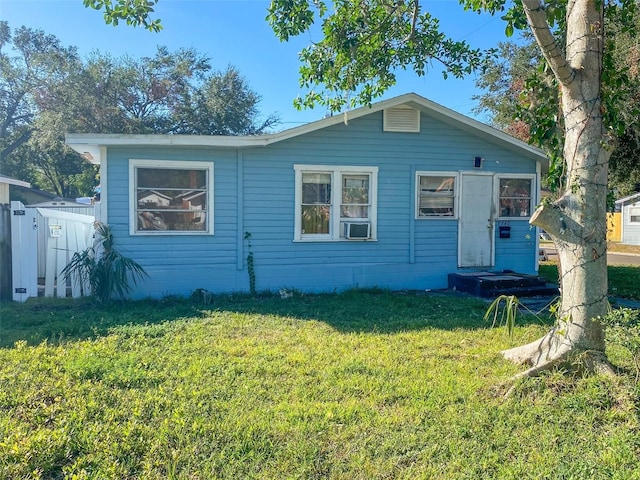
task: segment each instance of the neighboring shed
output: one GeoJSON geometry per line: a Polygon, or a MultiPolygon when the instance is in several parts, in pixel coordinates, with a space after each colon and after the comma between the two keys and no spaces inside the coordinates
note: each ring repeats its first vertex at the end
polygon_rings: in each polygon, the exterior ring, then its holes
{"type": "Polygon", "coordinates": [[[548,168],[548,160],[539,149],[414,94],[408,94],[279,133],[249,137],[209,136],[68,134],[67,143],[100,167],[102,191],[96,218],[111,225],[116,247],[144,266],[151,279],[137,286],[135,296],[187,295],[200,287],[213,292],[248,291],[247,255],[252,254],[257,290],[295,289],[316,292],[362,287],[420,290],[446,288],[448,273],[505,269],[534,274],[537,270],[538,234],[527,222],[540,197],[540,174],[548,168]],[[251,249],[244,237],[251,234],[251,249]]]}
{"type": "Polygon", "coordinates": [[[620,209],[621,215],[621,244],[640,245],[640,193],[637,193],[615,201],[617,209],[620,209]]]}
{"type": "Polygon", "coordinates": [[[85,215],[94,215],[94,206],[86,203],[80,203],[70,199],[64,199],[57,197],[52,200],[28,205],[29,207],[50,209],[85,215]]]}

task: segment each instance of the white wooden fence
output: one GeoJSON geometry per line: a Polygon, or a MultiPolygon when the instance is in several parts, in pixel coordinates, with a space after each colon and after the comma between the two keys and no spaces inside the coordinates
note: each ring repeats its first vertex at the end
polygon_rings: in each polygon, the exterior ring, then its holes
{"type": "MultiPolygon", "coordinates": [[[[46,262],[47,258],[46,251],[48,247],[49,232],[47,223],[49,217],[42,215],[36,215],[38,238],[38,255],[37,260],[38,278],[44,278],[46,275],[46,262]]],[[[37,204],[39,205],[30,205],[25,208],[38,208],[41,212],[44,208],[48,211],[53,210],[93,217],[94,217],[94,205],[78,206],[54,206],[37,204]]]]}
{"type": "Polygon", "coordinates": [[[38,256],[44,255],[44,296],[66,297],[69,286],[73,298],[81,296],[81,291],[87,291],[87,286],[81,287],[76,279],[70,282],[63,282],[60,273],[69,262],[75,252],[83,251],[92,244],[94,217],[43,208],[28,208],[19,202],[11,202],[13,300],[23,302],[30,297],[38,296],[38,256]],[[43,252],[38,250],[38,230],[45,229],[46,247],[43,252]]]}

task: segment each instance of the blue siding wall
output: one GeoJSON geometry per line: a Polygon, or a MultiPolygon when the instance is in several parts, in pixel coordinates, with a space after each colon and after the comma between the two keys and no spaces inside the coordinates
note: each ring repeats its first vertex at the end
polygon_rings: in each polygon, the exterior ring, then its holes
{"type": "MultiPolygon", "coordinates": [[[[116,246],[143,265],[152,278],[139,286],[137,296],[174,294],[187,295],[197,288],[220,292],[248,290],[249,286],[246,264],[247,247],[243,237],[245,231],[251,233],[258,290],[289,288],[311,291],[326,291],[375,286],[398,289],[429,289],[446,287],[448,273],[457,271],[458,221],[454,219],[414,219],[415,171],[472,171],[474,156],[485,158],[482,170],[497,173],[535,173],[535,161],[518,159],[516,153],[423,115],[420,134],[382,133],[382,111],[364,117],[260,148],[229,149],[164,147],[153,148],[108,148],[108,220],[116,236],[116,246]],[[210,161],[214,163],[215,232],[213,236],[129,236],[129,192],[128,163],[130,158],[166,160],[210,161]],[[294,164],[378,166],[377,242],[294,242],[294,164]]],[[[495,239],[496,268],[533,273],[536,267],[535,231],[523,220],[513,220],[511,239],[495,239]]]]}
{"type": "Polygon", "coordinates": [[[622,233],[622,243],[633,245],[640,245],[640,224],[631,221],[630,208],[640,208],[640,201],[636,201],[628,204],[623,207],[622,222],[623,220],[622,233]]]}

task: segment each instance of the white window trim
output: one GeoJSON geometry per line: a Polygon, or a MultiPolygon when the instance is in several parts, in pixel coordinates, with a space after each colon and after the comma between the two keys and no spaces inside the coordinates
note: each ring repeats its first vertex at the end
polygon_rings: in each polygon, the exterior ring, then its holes
{"type": "Polygon", "coordinates": [[[460,183],[459,172],[427,171],[416,171],[415,182],[414,218],[417,220],[438,220],[436,221],[458,219],[459,213],[459,185],[460,183]],[[441,177],[454,177],[455,184],[454,187],[454,212],[453,216],[420,216],[419,213],[420,185],[420,176],[441,177]]]}
{"type": "Polygon", "coordinates": [[[377,241],[377,187],[378,167],[370,166],[348,166],[316,165],[294,164],[295,179],[294,242],[327,242],[344,241],[348,242],[361,241],[377,241]],[[370,202],[369,216],[370,228],[370,238],[361,240],[346,239],[342,234],[340,212],[342,187],[340,179],[343,174],[370,174],[369,192],[370,202]],[[331,174],[332,187],[331,192],[331,221],[329,234],[302,234],[301,214],[302,210],[302,173],[327,173],[331,174]]]}
{"type": "Polygon", "coordinates": [[[156,160],[140,159],[129,159],[129,231],[130,235],[139,236],[180,236],[203,235],[213,235],[214,231],[214,162],[194,161],[156,160]],[[208,211],[207,226],[207,230],[203,231],[138,231],[137,226],[138,222],[136,212],[137,203],[136,186],[136,167],[162,169],[160,168],[173,169],[203,169],[207,171],[207,190],[208,200],[207,205],[208,211]]]}
{"type": "Polygon", "coordinates": [[[498,213],[497,220],[506,221],[526,221],[528,222],[535,210],[538,199],[538,189],[536,181],[537,175],[535,174],[508,174],[497,174],[494,186],[495,191],[494,202],[495,208],[498,213]],[[500,208],[500,179],[531,179],[531,187],[530,198],[531,196],[530,212],[528,216],[521,217],[511,216],[499,216],[500,208]]]}

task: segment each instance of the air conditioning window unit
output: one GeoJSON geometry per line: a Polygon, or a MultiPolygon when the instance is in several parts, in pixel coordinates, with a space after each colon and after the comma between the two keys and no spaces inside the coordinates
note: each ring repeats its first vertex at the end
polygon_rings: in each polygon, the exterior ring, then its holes
{"type": "Polygon", "coordinates": [[[344,237],[348,239],[366,239],[370,238],[370,233],[371,227],[370,223],[364,223],[344,222],[344,237]]]}

